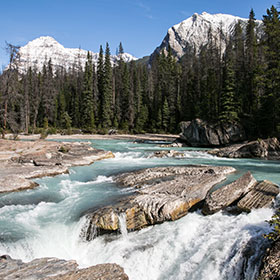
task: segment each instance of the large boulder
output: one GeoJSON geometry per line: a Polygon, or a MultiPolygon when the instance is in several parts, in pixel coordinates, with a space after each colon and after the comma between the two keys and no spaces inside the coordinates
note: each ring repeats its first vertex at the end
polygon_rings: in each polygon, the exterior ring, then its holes
{"type": "Polygon", "coordinates": [[[197,166],[181,166],[179,167],[161,167],[145,169],[138,171],[120,175],[115,178],[116,182],[121,186],[135,188],[135,194],[125,198],[115,204],[99,209],[87,214],[87,222],[81,234],[86,240],[90,240],[99,235],[107,233],[119,232],[123,230],[134,231],[152,225],[168,221],[176,220],[187,214],[190,209],[204,199],[209,190],[215,185],[226,179],[226,174],[236,171],[231,167],[197,166]]]}
{"type": "Polygon", "coordinates": [[[236,144],[231,146],[218,149],[215,149],[207,152],[211,154],[219,157],[238,158],[260,158],[276,160],[274,159],[280,159],[280,144],[277,138],[269,138],[264,140],[260,139],[246,143],[242,144],[236,144]]]}
{"type": "Polygon", "coordinates": [[[196,120],[181,123],[181,132],[180,136],[181,140],[186,141],[190,145],[196,147],[207,147],[225,145],[243,141],[247,138],[246,137],[245,132],[243,128],[240,124],[212,124],[207,122],[200,119],[194,119],[196,120]]]}
{"type": "Polygon", "coordinates": [[[202,212],[204,215],[212,214],[229,206],[240,198],[251,190],[257,182],[250,172],[247,172],[241,177],[235,181],[218,189],[217,190],[207,194],[202,212]]]}
{"type": "Polygon", "coordinates": [[[43,279],[48,280],[77,280],[81,279],[94,280],[116,279],[121,280],[128,280],[128,276],[124,272],[123,268],[116,264],[101,264],[93,266],[83,269],[78,269],[78,264],[74,261],[68,261],[55,258],[41,258],[32,260],[31,262],[25,263],[20,260],[13,259],[5,254],[4,256],[0,256],[0,279],[5,280],[12,280],[16,279],[27,280],[39,280],[43,279]]]}

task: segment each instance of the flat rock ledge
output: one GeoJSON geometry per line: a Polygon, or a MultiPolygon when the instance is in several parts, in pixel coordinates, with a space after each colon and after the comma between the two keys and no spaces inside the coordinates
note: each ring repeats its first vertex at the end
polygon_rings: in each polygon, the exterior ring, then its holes
{"type": "Polygon", "coordinates": [[[241,144],[237,144],[222,148],[215,149],[208,151],[209,154],[214,155],[219,157],[236,158],[260,158],[272,160],[280,160],[280,144],[277,138],[270,138],[264,140],[260,139],[246,143],[241,144]]]}
{"type": "Polygon", "coordinates": [[[25,263],[20,260],[16,260],[6,255],[0,257],[0,279],[5,280],[12,280],[16,279],[27,280],[78,280],[82,279],[93,280],[106,280],[104,279],[129,280],[128,276],[125,273],[123,268],[116,264],[101,264],[93,266],[88,268],[82,269],[78,269],[78,264],[74,261],[70,261],[62,260],[55,258],[41,258],[32,260],[31,262],[25,263]]]}
{"type": "Polygon", "coordinates": [[[234,204],[237,203],[237,211],[249,212],[253,209],[263,208],[267,207],[271,207],[276,197],[279,193],[279,187],[272,182],[268,181],[257,182],[249,171],[241,177],[232,183],[224,186],[214,191],[207,194],[202,211],[202,213],[206,215],[213,214],[234,204]]]}
{"type": "Polygon", "coordinates": [[[280,278],[280,239],[276,241],[272,244],[272,245],[266,252],[263,258],[259,276],[257,280],[279,280],[280,278]]]}
{"type": "Polygon", "coordinates": [[[48,176],[53,176],[69,172],[68,168],[72,166],[87,165],[91,164],[95,161],[114,157],[114,155],[110,152],[95,149],[90,146],[90,143],[72,142],[57,142],[40,140],[34,141],[20,141],[4,140],[0,139],[0,193],[16,191],[33,188],[38,185],[31,180],[33,179],[48,176]]]}
{"type": "Polygon", "coordinates": [[[189,210],[203,200],[204,200],[209,190],[215,185],[226,179],[226,175],[236,171],[231,167],[203,166],[179,166],[174,167],[161,167],[145,169],[139,171],[118,175],[115,179],[118,184],[123,187],[131,187],[135,189],[135,194],[125,198],[115,204],[99,209],[87,214],[87,222],[81,233],[81,237],[86,240],[91,240],[97,236],[107,233],[119,232],[123,230],[134,231],[152,225],[168,221],[173,221],[178,219],[187,214],[189,210]]]}

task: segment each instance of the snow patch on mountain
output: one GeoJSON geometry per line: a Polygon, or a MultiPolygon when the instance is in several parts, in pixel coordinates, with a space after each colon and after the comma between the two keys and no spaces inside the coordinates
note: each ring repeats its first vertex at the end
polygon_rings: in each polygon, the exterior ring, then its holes
{"type": "MultiPolygon", "coordinates": [[[[19,49],[19,62],[18,60],[19,71],[26,72],[29,67],[41,72],[43,65],[48,63],[49,59],[51,59],[51,62],[54,69],[58,69],[62,67],[67,70],[75,65],[75,67],[84,67],[87,59],[87,55],[88,51],[82,49],[76,48],[66,48],[55,40],[55,39],[49,36],[43,36],[31,41],[27,44],[19,49]]],[[[137,58],[127,53],[123,53],[122,57],[125,62],[129,62],[133,60],[137,60],[137,58]]],[[[99,54],[89,51],[92,55],[94,65],[97,65],[99,54]]],[[[119,56],[115,55],[111,55],[111,61],[112,65],[116,63],[120,58],[119,56]]]]}
{"type": "MultiPolygon", "coordinates": [[[[169,45],[173,51],[177,58],[181,58],[184,54],[191,50],[199,51],[201,47],[207,45],[209,38],[209,31],[211,31],[214,41],[222,47],[222,53],[225,49],[226,44],[226,40],[234,33],[235,26],[239,21],[244,31],[248,20],[248,19],[241,18],[236,16],[225,14],[210,14],[204,11],[201,15],[196,13],[189,18],[175,25],[169,29],[166,36],[161,44],[154,52],[159,53],[162,49],[167,50],[169,45]]],[[[256,27],[257,33],[259,33],[262,25],[262,21],[256,19],[256,27]]]]}

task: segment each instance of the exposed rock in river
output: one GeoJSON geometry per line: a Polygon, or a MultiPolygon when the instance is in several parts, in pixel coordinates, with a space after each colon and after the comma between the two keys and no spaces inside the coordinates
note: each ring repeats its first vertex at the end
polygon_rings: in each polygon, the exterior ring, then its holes
{"type": "Polygon", "coordinates": [[[253,209],[261,208],[266,207],[270,207],[278,194],[279,194],[279,187],[271,182],[265,180],[255,185],[253,189],[248,192],[237,204],[238,208],[242,210],[243,211],[250,211],[253,209]]]}
{"type": "Polygon", "coordinates": [[[207,195],[202,212],[205,214],[212,214],[218,211],[227,207],[237,200],[245,194],[249,192],[257,182],[253,177],[251,173],[248,172],[235,181],[230,184],[226,185],[207,195]]]}
{"type": "Polygon", "coordinates": [[[42,141],[22,141],[0,140],[0,192],[8,192],[21,190],[35,187],[37,184],[31,181],[30,179],[47,176],[52,176],[68,172],[68,167],[82,165],[87,165],[99,160],[106,158],[115,157],[112,153],[92,148],[89,143],[82,143],[76,142],[70,143],[64,142],[42,141]]]}
{"type": "Polygon", "coordinates": [[[190,145],[196,147],[207,147],[224,145],[244,141],[246,138],[245,132],[240,124],[212,124],[205,121],[198,119],[194,119],[196,120],[181,123],[181,129],[182,133],[180,135],[181,140],[185,141],[190,145]]]}
{"type": "Polygon", "coordinates": [[[280,159],[280,144],[276,137],[263,140],[261,139],[247,143],[231,145],[231,146],[218,149],[215,149],[207,152],[210,154],[215,155],[219,157],[238,158],[253,158],[276,159],[280,159]]]}
{"type": "Polygon", "coordinates": [[[5,280],[12,280],[16,279],[27,280],[70,280],[68,279],[75,280],[85,279],[90,280],[102,280],[109,279],[128,280],[128,276],[124,272],[123,268],[116,264],[103,264],[97,265],[84,269],[78,269],[78,264],[74,261],[70,261],[62,260],[55,258],[45,258],[35,259],[31,262],[25,263],[20,260],[16,260],[9,257],[10,256],[4,255],[6,256],[0,256],[0,279],[5,280]]]}
{"type": "Polygon", "coordinates": [[[163,167],[151,168],[129,173],[123,174],[116,177],[116,182],[125,187],[132,187],[136,188],[136,193],[129,197],[125,198],[114,205],[105,207],[94,211],[91,213],[87,214],[88,223],[82,235],[86,240],[90,240],[96,236],[104,233],[115,232],[121,230],[120,215],[124,214],[125,223],[128,230],[138,230],[144,227],[155,224],[178,219],[187,214],[190,208],[204,199],[208,191],[216,184],[226,179],[226,174],[236,171],[231,167],[197,166],[181,166],[179,167],[163,167]]]}
{"type": "Polygon", "coordinates": [[[165,158],[176,157],[174,158],[178,157],[180,158],[185,156],[186,155],[182,152],[181,152],[174,150],[161,150],[163,151],[158,151],[154,152],[154,153],[151,157],[165,158]]]}
{"type": "Polygon", "coordinates": [[[229,206],[236,202],[237,202],[237,206],[240,211],[250,212],[253,209],[268,207],[272,206],[273,203],[276,197],[279,193],[279,187],[271,182],[267,181],[258,182],[255,180],[250,172],[248,172],[235,181],[230,184],[223,186],[215,191],[211,192],[207,194],[203,208],[202,213],[207,215],[212,214],[229,206]]]}

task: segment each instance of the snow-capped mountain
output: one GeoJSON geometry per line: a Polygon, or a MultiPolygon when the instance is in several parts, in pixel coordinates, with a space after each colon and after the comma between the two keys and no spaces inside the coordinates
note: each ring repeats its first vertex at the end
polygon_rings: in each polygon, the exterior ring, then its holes
{"type": "MultiPolygon", "coordinates": [[[[163,49],[167,51],[169,44],[177,58],[181,58],[185,53],[191,50],[199,51],[200,48],[208,43],[209,34],[209,30],[211,30],[212,35],[217,44],[221,44],[222,52],[225,50],[226,43],[226,39],[233,34],[236,23],[240,22],[244,31],[247,23],[248,19],[241,18],[236,16],[224,14],[211,14],[204,12],[200,14],[195,13],[189,18],[175,25],[168,30],[167,34],[159,47],[154,51],[157,53],[163,49]]],[[[256,20],[256,27],[257,33],[261,32],[262,21],[256,20]]]]}
{"type": "MultiPolygon", "coordinates": [[[[61,67],[67,69],[71,68],[74,64],[84,67],[85,63],[87,59],[87,55],[88,51],[76,48],[66,48],[55,40],[55,39],[49,36],[42,36],[30,42],[24,46],[19,49],[19,59],[18,63],[20,71],[25,72],[29,67],[34,68],[41,72],[44,64],[46,64],[51,58],[52,65],[54,69],[61,67]]],[[[127,62],[138,59],[127,53],[123,53],[122,57],[125,62],[127,62]]],[[[99,54],[91,52],[94,64],[97,64],[99,54]]],[[[111,61],[113,65],[120,58],[115,55],[111,55],[111,61]]]]}

